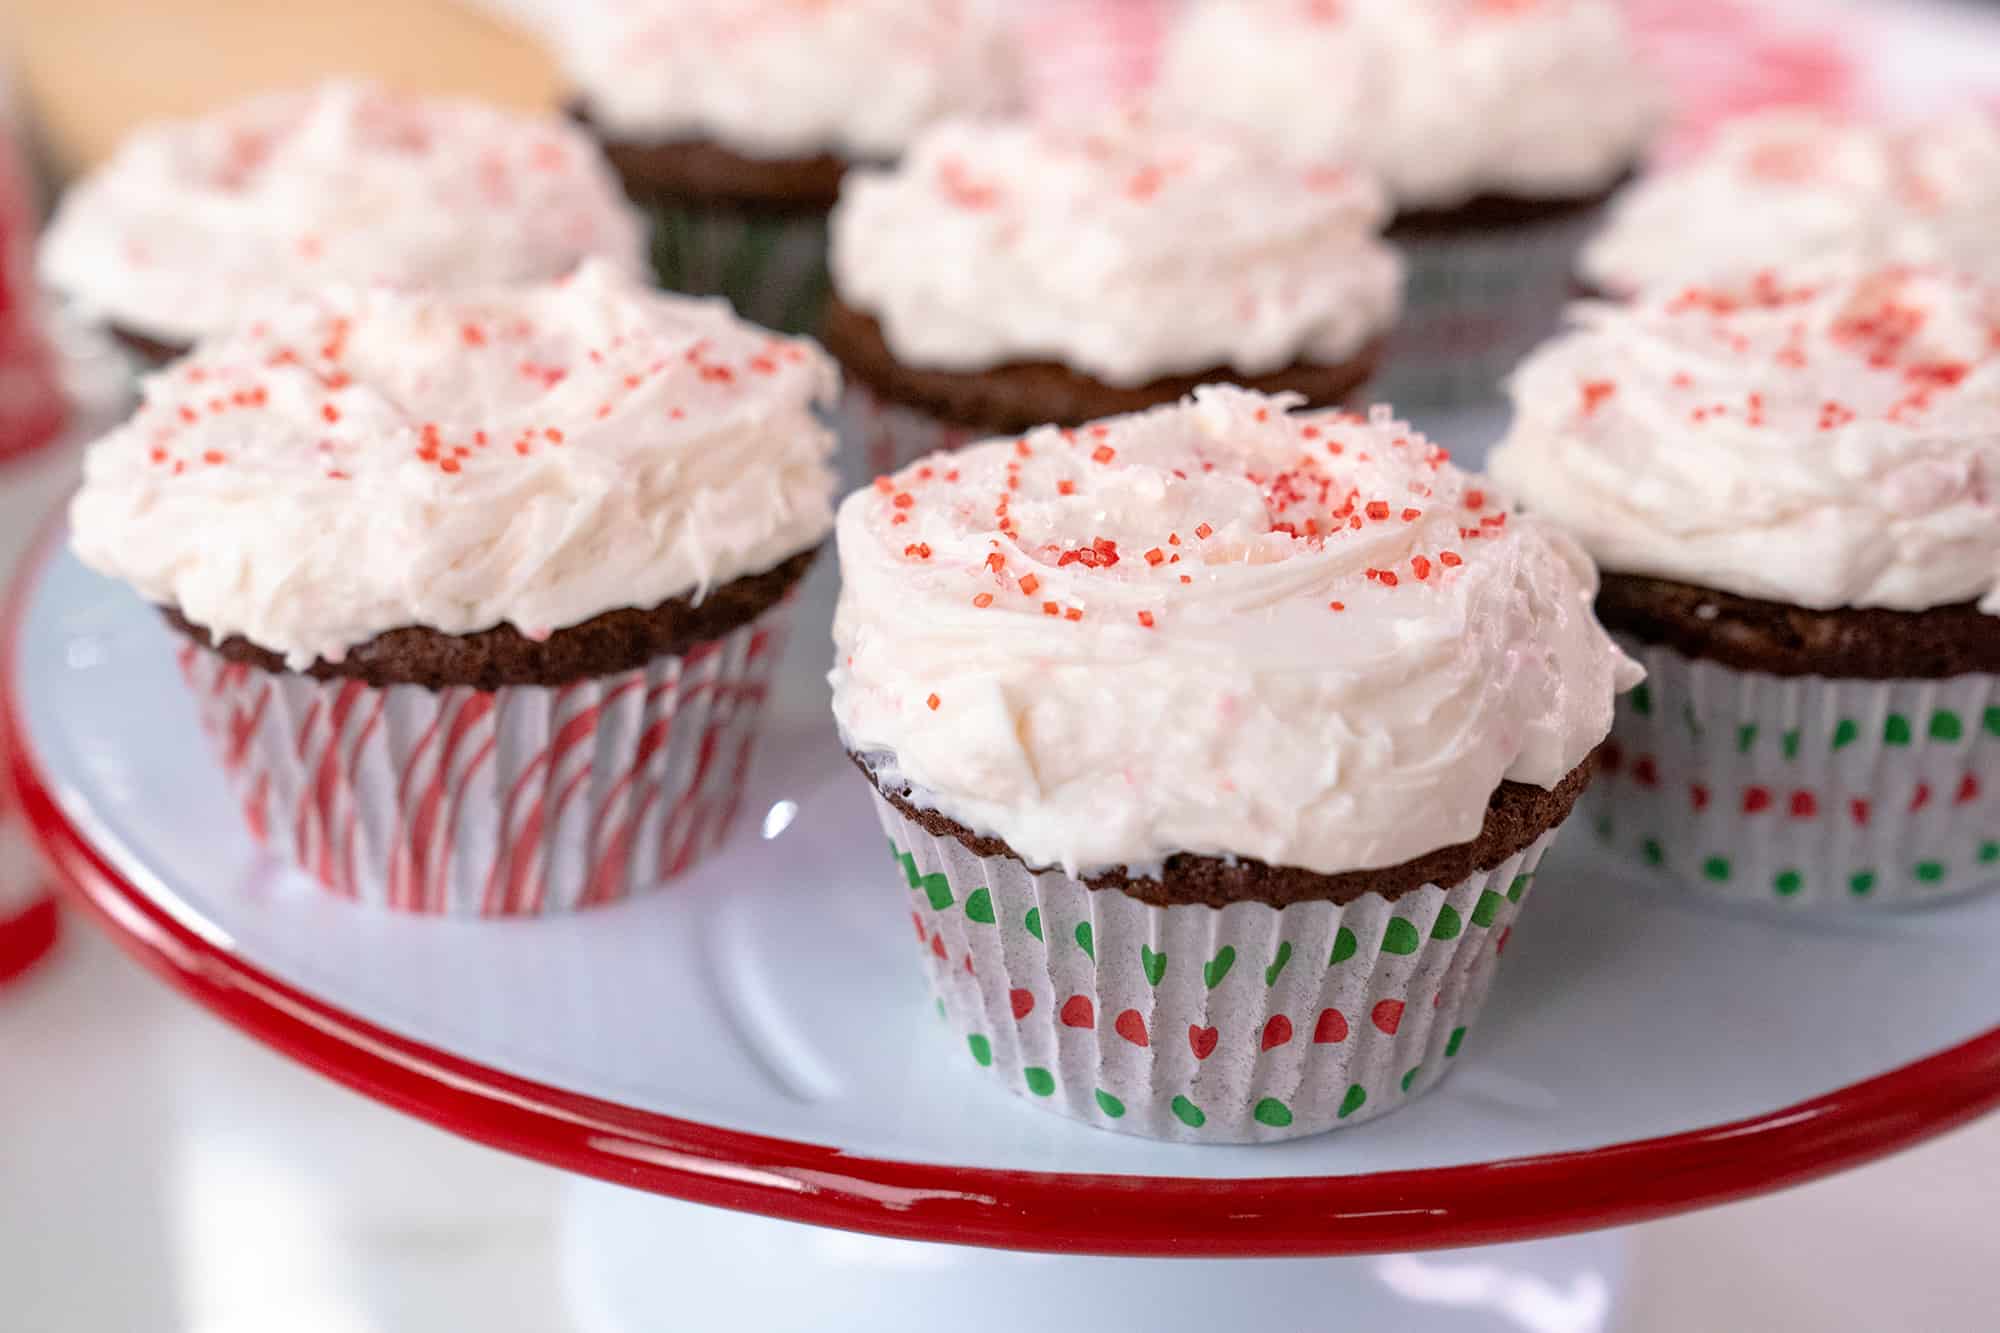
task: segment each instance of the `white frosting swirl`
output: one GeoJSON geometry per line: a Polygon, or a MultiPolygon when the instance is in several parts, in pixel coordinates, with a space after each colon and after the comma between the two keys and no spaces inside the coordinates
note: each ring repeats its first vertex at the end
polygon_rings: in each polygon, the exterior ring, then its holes
{"type": "Polygon", "coordinates": [[[1983,597],[1988,612],[2000,607],[2000,287],[1925,271],[1887,270],[1796,280],[1767,277],[1731,288],[1659,293],[1625,307],[1594,303],[1574,307],[1575,329],[1538,351],[1512,378],[1516,424],[1490,464],[1526,507],[1571,531],[1608,571],[1660,577],[1810,608],[1877,607],[1917,610],[1983,597]]]}
{"type": "Polygon", "coordinates": [[[1596,575],[1576,545],[1550,528],[1505,512],[1422,435],[1389,417],[1291,411],[1296,399],[1210,386],[1183,402],[1069,432],[1051,428],[932,457],[847,498],[836,521],[844,585],[835,621],[834,713],[851,750],[884,757],[886,781],[913,783],[919,798],[974,829],[1004,838],[1027,862],[1087,873],[1117,865],[1149,869],[1176,852],[1245,857],[1326,873],[1383,867],[1474,837],[1503,778],[1552,787],[1607,735],[1614,693],[1639,676],[1590,614],[1596,575]]]}
{"type": "Polygon", "coordinates": [[[813,414],[838,392],[837,368],[810,342],[782,338],[737,320],[724,303],[657,293],[597,262],[563,282],[448,296],[336,289],[314,302],[288,306],[146,379],[137,415],[88,450],[83,487],[71,506],[72,543],[81,560],[220,636],[240,634],[298,667],[329,660],[389,629],[416,625],[460,635],[507,622],[534,638],[618,608],[643,608],[771,567],[818,542],[831,525],[833,436],[813,414]]]}
{"type": "Polygon", "coordinates": [[[1020,62],[1009,0],[579,0],[551,28],[564,64],[592,118],[613,137],[649,142],[710,138],[748,157],[805,157],[829,151],[856,160],[893,158],[927,124],[948,115],[1007,111],[1021,101],[1020,62]]]}
{"type": "Polygon", "coordinates": [[[1379,235],[1388,210],[1378,186],[1363,176],[1330,167],[1290,167],[1233,136],[1165,131],[1129,111],[1083,127],[952,121],[925,133],[895,169],[849,173],[832,220],[830,263],[842,299],[876,316],[896,357],[912,366],[975,371],[1014,361],[1053,360],[1121,387],[1226,366],[1245,376],[1271,372],[1302,361],[1333,364],[1350,358],[1392,322],[1400,304],[1401,264],[1379,235]]]}
{"type": "Polygon", "coordinates": [[[334,82],[301,91],[260,97],[197,119],[156,124],[131,135],[109,161],[68,192],[41,246],[40,273],[52,287],[132,332],[182,344],[235,327],[260,305],[335,283],[451,288],[553,278],[596,255],[637,274],[646,271],[644,226],[592,142],[555,118],[521,116],[468,101],[412,99],[364,85],[334,82]]]}
{"type": "Polygon", "coordinates": [[[1968,107],[1923,124],[1895,126],[1848,121],[1823,111],[1799,108],[1767,112],[1728,122],[1701,154],[1672,168],[1659,170],[1620,196],[1605,229],[1584,249],[1583,276],[1607,294],[1625,295],[1649,286],[1678,282],[1723,283],[1750,278],[1762,269],[1839,261],[1870,265],[1931,264],[2000,278],[2000,247],[1993,238],[2000,213],[2000,117],[1968,107]]]}
{"type": "Polygon", "coordinates": [[[1381,176],[1401,209],[1450,208],[1485,192],[1545,200],[1587,196],[1606,188],[1635,163],[1655,126],[1660,102],[1654,83],[1638,60],[1620,5],[1611,0],[1191,0],[1169,36],[1158,84],[1159,103],[1173,114],[1227,123],[1261,135],[1300,159],[1335,157],[1360,163],[1381,176]]]}

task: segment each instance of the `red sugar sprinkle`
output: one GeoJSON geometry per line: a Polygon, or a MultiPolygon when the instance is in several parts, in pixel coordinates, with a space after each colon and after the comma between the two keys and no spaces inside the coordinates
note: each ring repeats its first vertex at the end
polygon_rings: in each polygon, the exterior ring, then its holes
{"type": "Polygon", "coordinates": [[[1458,567],[1463,563],[1462,558],[1455,552],[1447,550],[1441,553],[1439,557],[1440,563],[1447,567],[1458,567]]]}
{"type": "Polygon", "coordinates": [[[935,711],[939,709],[941,701],[939,696],[935,693],[931,693],[928,697],[926,702],[930,710],[935,711]]]}
{"type": "Polygon", "coordinates": [[[1336,600],[1329,603],[1329,608],[1333,611],[1342,613],[1346,608],[1344,603],[1336,600]]]}
{"type": "Polygon", "coordinates": [[[461,466],[456,458],[445,458],[438,464],[441,470],[448,474],[456,474],[461,470],[461,466]]]}
{"type": "Polygon", "coordinates": [[[1032,573],[1022,577],[1018,585],[1023,595],[1032,596],[1040,586],[1038,578],[1032,573]]]}
{"type": "Polygon", "coordinates": [[[1138,622],[1144,627],[1149,628],[1153,628],[1155,624],[1153,615],[1150,611],[1142,610],[1137,613],[1138,622]]]}
{"type": "Polygon", "coordinates": [[[551,427],[546,429],[543,433],[546,439],[552,443],[559,444],[563,443],[565,438],[563,432],[559,429],[551,427]]]}
{"type": "Polygon", "coordinates": [[[1389,508],[1386,502],[1379,501],[1371,501],[1366,504],[1364,512],[1369,519],[1375,521],[1383,521],[1389,517],[1389,508]]]}
{"type": "Polygon", "coordinates": [[[1166,557],[1163,551],[1157,547],[1149,550],[1145,553],[1144,558],[1149,566],[1157,566],[1163,563],[1166,557]]]}
{"type": "Polygon", "coordinates": [[[914,499],[910,492],[897,492],[892,499],[892,504],[899,509],[908,509],[913,505],[914,499]]]}
{"type": "Polygon", "coordinates": [[[1058,494],[1064,496],[1069,496],[1075,494],[1075,483],[1069,480],[1065,479],[1058,482],[1057,487],[1058,494]]]}
{"type": "Polygon", "coordinates": [[[1179,546],[1181,543],[1177,533],[1170,533],[1169,541],[1169,545],[1179,546]]]}
{"type": "Polygon", "coordinates": [[[1213,528],[1204,521],[1196,529],[1196,536],[1200,539],[1204,540],[1213,535],[1213,528]]]}
{"type": "Polygon", "coordinates": [[[983,609],[991,606],[994,599],[992,594],[983,592],[974,596],[972,600],[974,606],[983,609]]]}
{"type": "Polygon", "coordinates": [[[1192,581],[1190,576],[1184,574],[1179,577],[1182,584],[1190,584],[1192,581]]]}
{"type": "Polygon", "coordinates": [[[1302,437],[1308,439],[1317,439],[1320,435],[1320,431],[1316,426],[1310,425],[1305,425],[1302,430],[1302,437]]]}
{"type": "Polygon", "coordinates": [[[906,557],[914,557],[920,559],[929,559],[933,553],[927,543],[916,543],[906,546],[903,553],[906,557]]]}
{"type": "Polygon", "coordinates": [[[1476,489],[1467,491],[1464,497],[1464,505],[1467,509],[1476,511],[1484,507],[1486,500],[1483,490],[1476,489]]]}
{"type": "Polygon", "coordinates": [[[1412,522],[1421,517],[1421,510],[1412,507],[1402,510],[1400,516],[1403,521],[1408,522],[1412,522]]]}
{"type": "Polygon", "coordinates": [[[1025,439],[1016,440],[1016,452],[1022,457],[1032,457],[1032,450],[1025,439]]]}
{"type": "Polygon", "coordinates": [[[1060,609],[1057,603],[1052,601],[1046,601],[1042,603],[1043,613],[1048,616],[1054,617],[1059,615],[1060,609]]]}
{"type": "Polygon", "coordinates": [[[1582,411],[1586,417],[1593,415],[1605,401],[1616,393],[1617,385],[1611,380],[1593,380],[1581,383],[1582,411]]]}
{"type": "Polygon", "coordinates": [[[1115,457],[1115,450],[1108,446],[1101,445],[1091,454],[1092,460],[1100,464],[1109,464],[1115,457]]]}
{"type": "Polygon", "coordinates": [[[210,465],[219,465],[227,461],[226,455],[218,451],[210,450],[203,453],[203,461],[210,465]]]}
{"type": "Polygon", "coordinates": [[[516,441],[514,447],[517,454],[522,456],[526,456],[530,454],[532,450],[530,445],[526,440],[516,441]]]}
{"type": "Polygon", "coordinates": [[[198,420],[198,414],[190,407],[183,405],[178,409],[178,414],[183,422],[192,424],[198,420]]]}
{"type": "Polygon", "coordinates": [[[327,403],[322,406],[321,414],[326,421],[330,423],[338,422],[342,415],[333,403],[327,403]]]}
{"type": "Polygon", "coordinates": [[[1419,581],[1427,580],[1431,571],[1431,561],[1423,555],[1417,555],[1412,560],[1412,569],[1419,581]]]}
{"type": "Polygon", "coordinates": [[[1398,586],[1398,578],[1396,574],[1391,571],[1379,571],[1379,581],[1388,587],[1394,587],[1398,586]]]}
{"type": "Polygon", "coordinates": [[[891,519],[892,526],[897,526],[905,524],[908,520],[908,516],[903,513],[897,513],[891,519]]]}
{"type": "Polygon", "coordinates": [[[894,483],[886,476],[878,476],[873,481],[874,489],[883,494],[891,494],[894,490],[894,483]]]}
{"type": "Polygon", "coordinates": [[[487,340],[483,330],[473,323],[467,323],[462,326],[461,337],[467,346],[484,346],[487,340]]]}
{"type": "Polygon", "coordinates": [[[995,573],[1001,572],[1005,564],[1005,558],[999,552],[989,553],[986,562],[987,566],[995,573]]]}

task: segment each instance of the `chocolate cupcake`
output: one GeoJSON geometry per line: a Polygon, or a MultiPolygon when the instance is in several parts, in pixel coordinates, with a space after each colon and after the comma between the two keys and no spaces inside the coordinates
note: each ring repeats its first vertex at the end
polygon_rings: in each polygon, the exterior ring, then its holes
{"type": "Polygon", "coordinates": [[[550,28],[573,86],[571,113],[601,141],[630,193],[654,217],[655,266],[663,284],[679,291],[727,295],[745,316],[788,331],[809,332],[818,326],[826,293],[826,218],[850,164],[894,160],[921,128],[944,115],[1009,110],[1021,95],[1017,54],[1008,6],[988,0],[865,0],[837,5],[800,5],[788,0],[622,0],[567,10],[550,28]]]}
{"type": "Polygon", "coordinates": [[[844,585],[835,623],[834,710],[844,742],[873,788],[930,978],[963,1051],[1030,1100],[1107,1129],[1196,1142],[1272,1141],[1387,1113],[1435,1083],[1460,1053],[1541,855],[1589,777],[1592,754],[1610,726],[1613,693],[1638,675],[1589,614],[1595,574],[1568,538],[1503,510],[1426,439],[1390,416],[1297,411],[1297,398],[1209,386],[1185,402],[1068,431],[1047,427],[918,464],[848,497],[836,523],[844,585]]]}
{"type": "Polygon", "coordinates": [[[592,143],[560,119],[515,114],[473,102],[409,97],[368,85],[334,82],[299,91],[267,95],[192,120],[165,122],[141,130],[67,193],[41,244],[40,269],[44,282],[111,330],[147,364],[156,366],[246,322],[260,306],[341,283],[446,289],[553,279],[595,256],[635,274],[644,270],[644,228],[592,143]]]}
{"type": "Polygon", "coordinates": [[[1532,357],[1512,382],[1517,421],[1492,466],[1528,509],[1572,532],[1606,570],[1598,613],[1647,667],[1650,681],[1621,707],[1603,782],[1589,796],[1600,835],[1634,864],[1702,895],[1808,911],[1922,903],[2000,881],[2000,528],[2000,287],[1929,269],[1832,272],[1646,295],[1625,306],[1579,305],[1573,330],[1532,357]]]}
{"type": "Polygon", "coordinates": [[[562,283],[447,295],[345,290],[282,308],[147,379],[138,415],[92,447],[70,518],[78,557],[162,607],[210,733],[255,832],[338,895],[414,912],[501,916],[551,913],[619,899],[664,883],[722,840],[736,809],[768,680],[782,647],[791,592],[831,523],[833,437],[814,414],[837,392],[837,371],[818,348],[739,323],[721,304],[659,294],[595,261],[562,283]]]}
{"type": "Polygon", "coordinates": [[[1163,129],[1138,112],[1122,112],[1082,126],[954,121],[922,135],[900,166],[851,175],[833,219],[832,255],[835,295],[823,337],[848,372],[849,453],[870,476],[970,438],[1052,424],[1067,426],[1178,400],[1200,383],[1236,379],[1262,391],[1298,393],[1312,406],[1339,406],[1366,384],[1399,307],[1401,265],[1379,236],[1387,204],[1366,176],[1331,165],[1292,166],[1230,132],[1163,129]]]}
{"type": "Polygon", "coordinates": [[[1994,239],[1994,219],[2000,215],[2000,116],[1970,107],[1920,123],[1870,123],[1807,108],[1785,108],[1728,121],[1699,155],[1656,170],[1615,199],[1605,226],[1582,251],[1578,275],[1592,294],[1620,299],[1650,288],[1741,283],[1768,269],[1796,270],[1802,264],[1844,262],[1859,265],[1926,264],[2000,279],[2000,245],[1994,239]]]}
{"type": "Polygon", "coordinates": [[[1501,376],[1556,326],[1579,248],[1608,194],[1638,164],[1656,120],[1660,98],[1637,57],[1619,5],[1610,0],[1530,0],[1502,5],[1457,0],[1191,0],[1169,35],[1155,96],[1163,113],[1242,128],[1300,159],[1338,157],[1360,164],[1386,182],[1397,214],[1389,235],[1409,263],[1408,306],[1391,346],[1380,389],[1403,407],[1452,407],[1496,399],[1501,376]]]}

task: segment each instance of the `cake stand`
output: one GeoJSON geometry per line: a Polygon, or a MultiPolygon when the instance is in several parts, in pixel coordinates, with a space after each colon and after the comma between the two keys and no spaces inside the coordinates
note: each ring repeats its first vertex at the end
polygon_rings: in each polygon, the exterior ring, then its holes
{"type": "Polygon", "coordinates": [[[1259,1320],[1274,1328],[1599,1330],[1612,1316],[1622,1263],[1614,1227],[1802,1182],[1914,1143],[2000,1105],[1999,898],[1851,925],[1809,925],[1699,911],[1593,864],[1586,836],[1572,836],[1548,862],[1486,1013],[1449,1081],[1394,1116],[1316,1138],[1266,1147],[1194,1147],[1147,1142],[1065,1122],[1015,1098],[942,1032],[913,958],[904,886],[826,719],[822,662],[834,575],[813,575],[735,843],[667,892],[571,917],[533,922],[444,921],[354,910],[270,860],[244,830],[177,677],[168,630],[137,598],[77,566],[51,533],[14,588],[0,668],[22,799],[39,840],[75,894],[135,956],[234,1024],[329,1077],[458,1134],[576,1172],[565,1242],[577,1316],[587,1329],[1200,1328],[1259,1320]]]}

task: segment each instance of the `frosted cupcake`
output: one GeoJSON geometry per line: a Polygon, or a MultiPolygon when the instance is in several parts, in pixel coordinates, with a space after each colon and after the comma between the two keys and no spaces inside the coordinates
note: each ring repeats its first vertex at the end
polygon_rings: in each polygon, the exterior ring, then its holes
{"type": "Polygon", "coordinates": [[[851,0],[838,4],[800,4],[793,0],[606,0],[566,11],[551,28],[574,91],[571,111],[601,140],[630,192],[655,218],[655,261],[663,284],[682,291],[726,294],[748,318],[802,333],[816,329],[826,292],[824,219],[851,164],[894,160],[925,126],[945,116],[1012,109],[1020,97],[1018,58],[1009,6],[998,0],[851,0]]]}
{"type": "Polygon", "coordinates": [[[1297,399],[1215,386],[1182,403],[1069,431],[1049,427],[920,463],[847,498],[836,522],[844,585],[835,623],[834,711],[844,742],[873,788],[934,988],[964,1050],[1015,1093],[1102,1128],[1195,1142],[1271,1141],[1361,1122],[1431,1087],[1460,1054],[1543,851],[1577,798],[1611,720],[1613,693],[1638,675],[1589,614],[1596,576],[1573,542],[1508,511],[1421,435],[1387,416],[1296,411],[1297,399]]]}
{"type": "Polygon", "coordinates": [[[1651,679],[1619,711],[1616,755],[1591,798],[1600,833],[1633,862],[1701,894],[1806,910],[1930,901],[2000,880],[2000,495],[2000,287],[1929,271],[1888,270],[1657,293],[1626,306],[1579,305],[1574,330],[1532,357],[1512,383],[1517,421],[1492,466],[1528,509],[1574,534],[1606,570],[1598,613],[1646,665],[1651,679]]]}
{"type": "Polygon", "coordinates": [[[1770,268],[1829,262],[1931,264],[2000,280],[2000,242],[1995,239],[1995,218],[2000,216],[2000,117],[1968,108],[1924,123],[1895,125],[1860,122],[1805,108],[1772,111],[1728,122],[1700,155],[1647,176],[1614,201],[1609,222],[1581,254],[1580,278],[1597,295],[1620,298],[1668,284],[1740,282],[1770,268]]]}
{"type": "Polygon", "coordinates": [[[1367,383],[1400,305],[1401,265],[1379,236],[1388,209],[1380,189],[1366,176],[1334,166],[1294,166],[1230,133],[1163,129],[1137,113],[1120,113],[1083,126],[953,121],[924,134],[899,167],[852,174],[833,218],[832,259],[835,293],[823,337],[848,370],[850,418],[870,476],[966,439],[1049,423],[1067,425],[1178,400],[1200,383],[1233,379],[1265,391],[1291,391],[1317,406],[1339,405],[1367,383]]]}
{"type": "Polygon", "coordinates": [[[109,161],[68,191],[42,243],[39,266],[45,283],[109,327],[154,365],[182,354],[196,341],[237,328],[258,306],[339,283],[448,288],[553,279],[593,255],[634,274],[644,270],[644,223],[621,196],[614,176],[588,139],[558,119],[517,115],[472,102],[405,97],[371,86],[338,82],[257,98],[199,118],[158,124],[136,132],[109,161]]]}
{"type": "Polygon", "coordinates": [[[607,902],[654,887],[684,870],[728,832],[795,586],[831,524],[833,438],[814,414],[837,392],[837,371],[818,349],[738,322],[722,304],[664,295],[595,262],[566,282],[451,295],[339,290],[277,311],[147,379],[139,413],[91,448],[70,523],[77,556],[162,607],[209,729],[254,831],[337,895],[426,914],[536,915],[607,902]]]}
{"type": "Polygon", "coordinates": [[[1191,0],[1168,37],[1156,95],[1163,112],[1253,132],[1296,158],[1356,161],[1386,182],[1398,216],[1390,235],[1410,263],[1409,304],[1385,370],[1382,393],[1405,406],[1449,406],[1496,396],[1500,377],[1556,325],[1580,246],[1602,202],[1639,161],[1654,126],[1659,99],[1637,57],[1619,5],[1610,0],[1337,0],[1191,0]]]}

